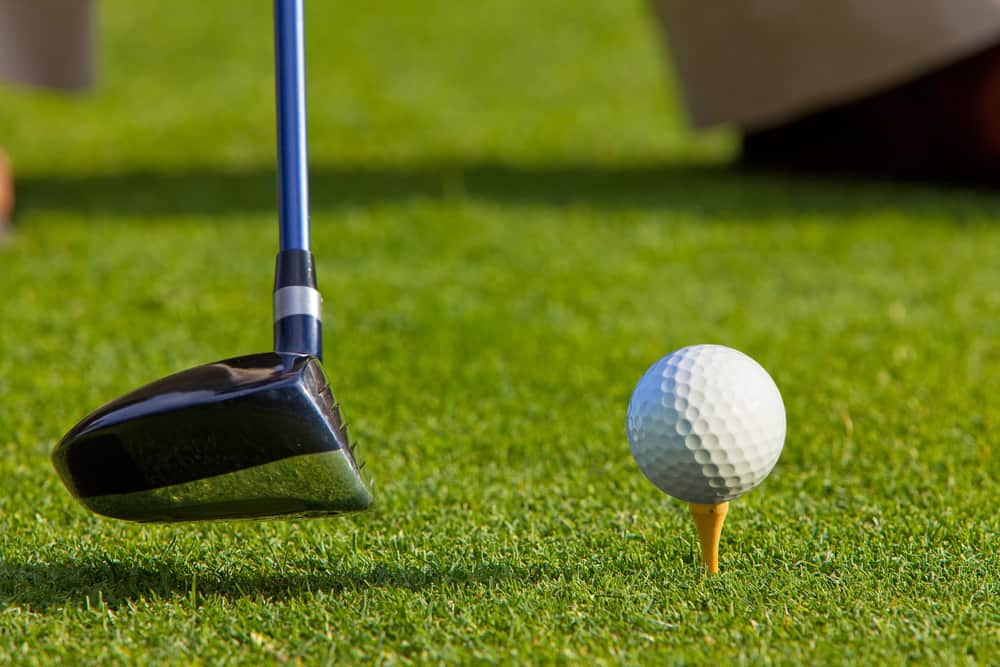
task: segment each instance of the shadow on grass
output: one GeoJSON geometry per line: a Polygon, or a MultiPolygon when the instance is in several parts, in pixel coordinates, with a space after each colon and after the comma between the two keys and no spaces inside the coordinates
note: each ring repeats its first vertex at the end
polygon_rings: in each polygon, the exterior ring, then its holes
{"type": "MultiPolygon", "coordinates": [[[[314,163],[311,168],[311,202],[313,210],[342,210],[418,200],[468,199],[511,205],[554,206],[579,205],[601,208],[651,209],[696,215],[703,219],[783,219],[814,215],[841,218],[885,209],[908,217],[944,216],[962,220],[964,211],[977,217],[1000,215],[1000,196],[987,190],[828,178],[814,178],[745,171],[723,164],[682,164],[662,163],[606,164],[591,162],[521,165],[471,160],[406,164],[362,164],[314,163]]],[[[61,212],[109,217],[139,217],[243,214],[275,211],[275,172],[272,164],[235,169],[206,166],[170,170],[139,169],[99,174],[26,174],[18,181],[21,212],[61,212]]]]}
{"type": "Polygon", "coordinates": [[[302,567],[294,571],[257,573],[226,573],[197,571],[189,565],[165,562],[158,566],[114,561],[92,562],[18,563],[0,562],[0,607],[25,607],[37,612],[56,607],[95,607],[103,605],[114,609],[138,599],[172,599],[195,596],[233,598],[256,597],[283,599],[320,591],[333,594],[347,591],[383,588],[418,590],[446,585],[480,584],[524,579],[538,575],[502,562],[487,561],[470,565],[450,565],[418,567],[394,564],[383,564],[342,569],[338,565],[302,567]]]}

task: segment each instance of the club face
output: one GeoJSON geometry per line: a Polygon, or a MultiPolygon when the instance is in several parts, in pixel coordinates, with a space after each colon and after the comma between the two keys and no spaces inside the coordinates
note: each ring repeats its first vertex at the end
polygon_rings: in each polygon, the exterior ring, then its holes
{"type": "Polygon", "coordinates": [[[319,360],[313,356],[267,353],[240,357],[198,367],[156,381],[109,403],[82,420],[62,439],[53,452],[53,462],[68,489],[82,504],[101,515],[136,521],[172,521],[330,515],[366,509],[372,502],[371,492],[356,463],[340,413],[319,360]]]}

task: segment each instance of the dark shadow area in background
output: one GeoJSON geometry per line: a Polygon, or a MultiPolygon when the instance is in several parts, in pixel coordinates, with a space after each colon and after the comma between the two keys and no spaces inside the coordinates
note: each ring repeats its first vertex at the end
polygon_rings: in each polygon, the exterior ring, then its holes
{"type": "Polygon", "coordinates": [[[77,563],[0,563],[0,607],[18,606],[41,612],[54,607],[98,607],[102,602],[112,610],[140,598],[158,597],[166,599],[195,595],[229,599],[259,596],[276,599],[284,599],[319,591],[334,594],[347,590],[382,588],[418,590],[444,585],[487,584],[513,580],[537,579],[540,573],[494,561],[486,561],[470,565],[416,567],[393,564],[381,564],[360,568],[342,568],[336,563],[299,567],[293,572],[268,571],[263,573],[230,574],[198,571],[196,578],[190,565],[165,562],[159,565],[108,561],[104,562],[89,561],[77,563]]]}
{"type": "MultiPolygon", "coordinates": [[[[814,215],[840,217],[884,210],[915,216],[941,215],[961,217],[963,212],[982,217],[1000,217],[999,192],[983,189],[787,175],[748,171],[726,164],[610,164],[575,162],[540,165],[518,165],[473,160],[439,163],[362,165],[321,162],[311,164],[311,206],[317,211],[359,208],[416,200],[472,199],[509,205],[578,206],[641,209],[692,214],[705,219],[719,218],[753,220],[814,215]]],[[[26,175],[18,180],[19,212],[64,212],[109,217],[130,216],[226,215],[275,211],[276,178],[273,164],[236,169],[201,167],[174,171],[145,169],[87,175],[26,175]]]]}

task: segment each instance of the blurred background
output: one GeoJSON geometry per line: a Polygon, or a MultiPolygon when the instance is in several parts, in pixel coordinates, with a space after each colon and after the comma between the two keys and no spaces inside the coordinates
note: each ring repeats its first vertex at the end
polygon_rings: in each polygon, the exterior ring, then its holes
{"type": "MultiPolygon", "coordinates": [[[[500,2],[465,4],[433,1],[372,6],[355,3],[307,3],[310,150],[322,181],[324,166],[450,162],[460,166],[494,162],[551,163],[679,160],[688,158],[723,159],[731,153],[732,139],[723,133],[693,140],[678,112],[678,103],[656,27],[645,4],[546,2],[533,7],[527,17],[524,8],[500,2]]],[[[98,4],[98,84],[93,92],[69,98],[4,86],[0,105],[2,141],[27,179],[26,206],[31,200],[31,174],[84,171],[97,174],[147,168],[168,171],[198,166],[246,172],[250,167],[271,168],[274,159],[271,3],[214,2],[207,5],[142,6],[106,0],[98,4]]],[[[130,199],[130,192],[118,192],[115,198],[130,199]]]]}

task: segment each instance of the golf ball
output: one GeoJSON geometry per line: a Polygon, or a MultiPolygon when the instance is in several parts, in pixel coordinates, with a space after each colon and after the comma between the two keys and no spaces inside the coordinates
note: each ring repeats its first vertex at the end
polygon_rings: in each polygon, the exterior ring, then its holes
{"type": "Polygon", "coordinates": [[[785,411],[779,390],[769,374],[752,358],[734,349],[718,345],[694,345],[674,351],[653,364],[640,379],[632,395],[627,411],[627,434],[632,454],[645,476],[665,493],[689,503],[714,504],[734,499],[757,487],[774,467],[782,451],[786,430],[785,411]]]}

